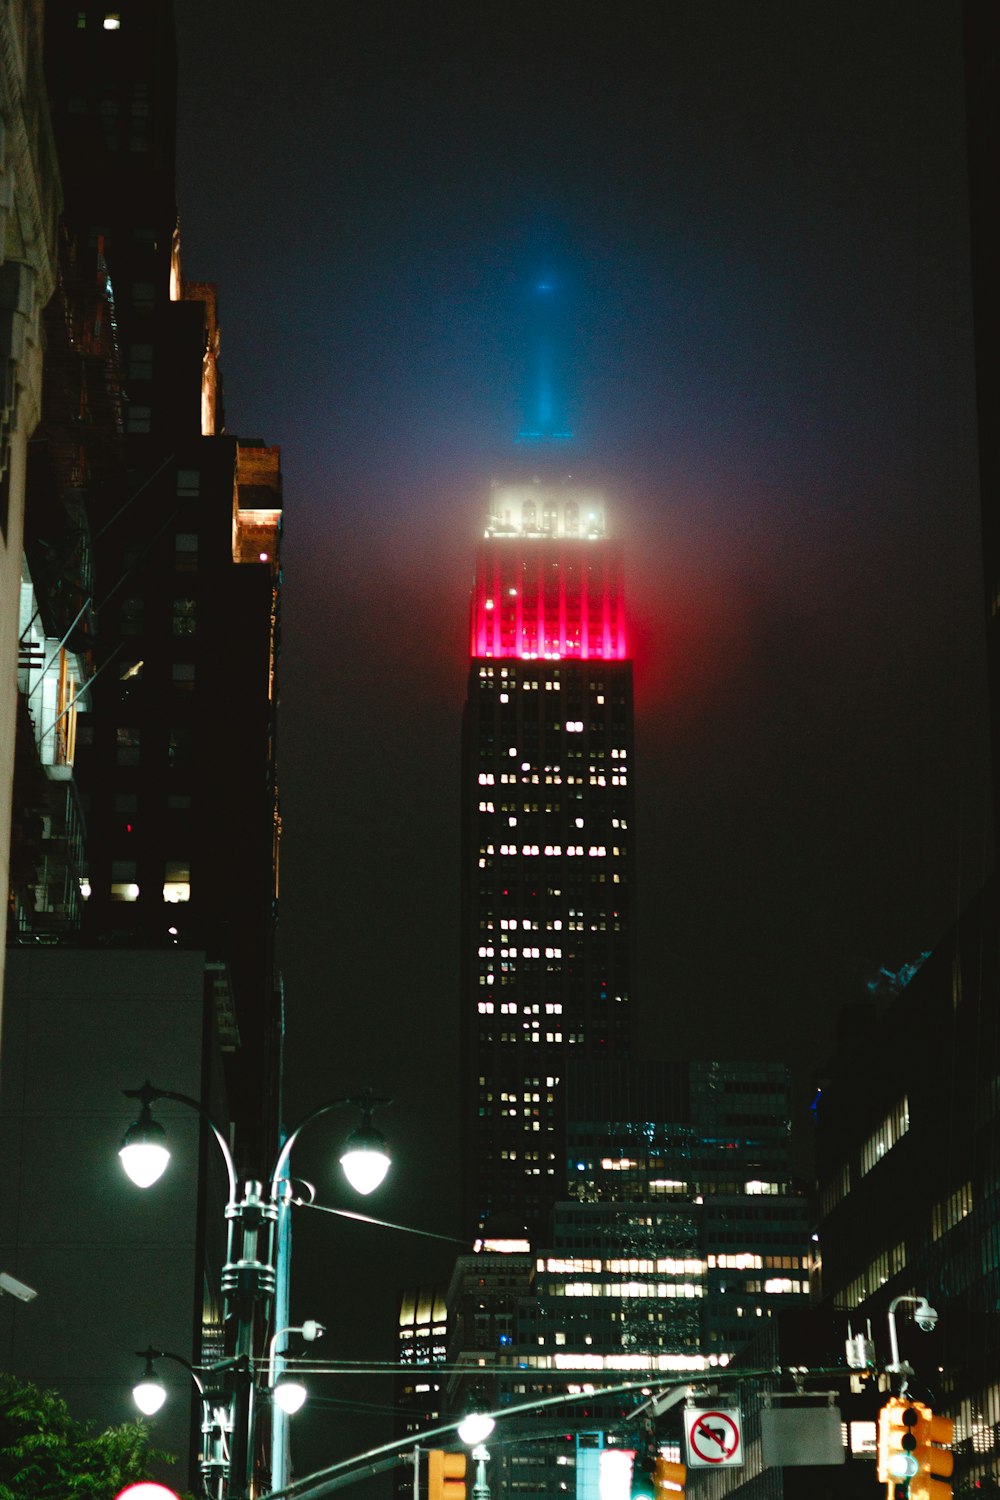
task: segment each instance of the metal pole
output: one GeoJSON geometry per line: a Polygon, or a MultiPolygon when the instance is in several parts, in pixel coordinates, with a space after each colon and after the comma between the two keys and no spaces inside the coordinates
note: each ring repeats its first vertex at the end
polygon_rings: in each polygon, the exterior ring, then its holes
{"type": "Polygon", "coordinates": [[[472,1500],[490,1500],[490,1491],[486,1476],[486,1463],[489,1457],[488,1451],[484,1446],[480,1445],[473,1450],[472,1456],[476,1462],[476,1473],[472,1491],[472,1500]]]}
{"type": "MultiPolygon", "coordinates": [[[[279,1205],[277,1229],[277,1259],[274,1327],[279,1330],[289,1325],[291,1245],[291,1203],[284,1199],[279,1205]]],[[[272,1437],[271,1466],[271,1489],[277,1489],[289,1483],[291,1468],[289,1415],[272,1399],[271,1431],[272,1437]]],[[[272,1389],[284,1365],[283,1355],[276,1353],[273,1370],[272,1389]]]]}

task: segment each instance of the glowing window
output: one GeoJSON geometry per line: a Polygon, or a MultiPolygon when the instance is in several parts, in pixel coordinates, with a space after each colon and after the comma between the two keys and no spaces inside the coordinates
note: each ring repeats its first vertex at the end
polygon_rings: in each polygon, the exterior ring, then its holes
{"type": "Polygon", "coordinates": [[[137,866],[135,861],[125,860],[112,861],[111,872],[111,897],[112,901],[134,902],[139,898],[139,887],[136,881],[137,866]]]}
{"type": "Polygon", "coordinates": [[[909,1127],[908,1099],[904,1096],[880,1124],[878,1128],[863,1144],[861,1155],[861,1170],[863,1175],[868,1173],[889,1150],[898,1142],[909,1127]]]}
{"type": "Polygon", "coordinates": [[[188,860],[166,861],[163,886],[163,898],[165,902],[174,903],[186,902],[190,900],[190,869],[188,860]]]}
{"type": "Polygon", "coordinates": [[[103,23],[103,29],[106,31],[115,31],[119,30],[121,26],[120,13],[114,12],[110,12],[104,14],[103,23]]]}

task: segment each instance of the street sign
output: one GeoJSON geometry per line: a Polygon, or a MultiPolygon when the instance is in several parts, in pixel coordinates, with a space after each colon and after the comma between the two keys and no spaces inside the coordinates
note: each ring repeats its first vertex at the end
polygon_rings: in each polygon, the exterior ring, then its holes
{"type": "Polygon", "coordinates": [[[765,1406],[761,1411],[761,1451],[765,1467],[781,1467],[843,1464],[847,1457],[843,1443],[841,1412],[835,1405],[805,1406],[797,1402],[786,1406],[765,1406]]]}
{"type": "Polygon", "coordinates": [[[720,1409],[686,1408],[684,1414],[688,1466],[727,1467],[743,1466],[744,1461],[742,1443],[741,1414],[738,1408],[720,1409]]]}

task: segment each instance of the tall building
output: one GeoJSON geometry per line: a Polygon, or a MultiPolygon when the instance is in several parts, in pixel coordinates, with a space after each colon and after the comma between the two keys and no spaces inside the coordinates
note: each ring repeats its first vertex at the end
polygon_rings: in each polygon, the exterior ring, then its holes
{"type": "MultiPolygon", "coordinates": [[[[18,851],[10,861],[11,814],[20,790],[14,786],[15,744],[24,709],[14,686],[20,653],[18,608],[23,571],[26,479],[30,438],[40,416],[43,348],[42,311],[53,293],[56,277],[56,224],[60,199],[59,179],[46,107],[42,63],[42,8],[40,0],[15,0],[0,17],[0,340],[0,610],[0,889],[7,892],[11,867],[18,869],[18,851]]],[[[0,952],[0,1016],[2,1020],[3,956],[0,952]]]]}
{"type": "Polygon", "coordinates": [[[122,9],[54,0],[46,8],[46,70],[64,199],[58,296],[49,311],[45,409],[33,460],[29,513],[44,519],[36,587],[22,598],[22,624],[35,658],[54,661],[74,689],[86,674],[88,689],[61,718],[60,684],[36,682],[38,664],[26,655],[22,676],[42,760],[57,758],[59,777],[80,790],[54,863],[54,818],[17,902],[14,941],[27,945],[69,941],[96,947],[204,950],[206,1006],[222,1053],[238,1151],[253,1173],[275,1140],[279,1014],[274,973],[278,835],[276,727],[282,501],[279,449],[229,435],[224,424],[215,287],[183,277],[175,182],[176,69],[171,0],[122,9]],[[53,717],[62,725],[62,738],[43,732],[53,717]],[[65,649],[50,653],[46,633],[65,649]]]}
{"type": "MultiPolygon", "coordinates": [[[[228,1347],[219,1292],[226,1192],[221,1156],[197,1114],[167,1104],[161,1113],[175,1152],[167,1183],[139,1196],[123,1176],[114,1153],[136,1110],[120,1091],[151,1082],[196,1099],[227,1132],[242,1176],[257,1178],[273,1157],[279,1114],[281,1014],[274,964],[279,829],[276,769],[282,496],[279,449],[225,431],[214,286],[183,278],[174,184],[175,67],[171,0],[115,8],[54,0],[46,8],[46,67],[64,201],[55,296],[47,309],[43,407],[29,461],[21,606],[16,832],[0,1127],[0,1171],[6,1186],[0,1236],[3,1265],[39,1291],[31,1308],[0,1307],[0,1365],[70,1396],[74,1415],[106,1422],[130,1418],[135,1349],[149,1342],[199,1364],[217,1359],[228,1347]]],[[[153,1437],[195,1472],[200,1435],[188,1379],[157,1420],[153,1437]]]]}
{"type": "Polygon", "coordinates": [[[471,613],[470,668],[463,736],[462,837],[462,985],[464,1216],[470,1236],[496,1214],[513,1215],[541,1239],[552,1204],[561,1196],[565,1140],[562,1126],[566,1070],[572,1058],[625,1059],[629,1054],[632,962],[632,669],[626,633],[621,545],[607,535],[602,495],[561,476],[494,485],[486,533],[478,551],[471,613]]]}

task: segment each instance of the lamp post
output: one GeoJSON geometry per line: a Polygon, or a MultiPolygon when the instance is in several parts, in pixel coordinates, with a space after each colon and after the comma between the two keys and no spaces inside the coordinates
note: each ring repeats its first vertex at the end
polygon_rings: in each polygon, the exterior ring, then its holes
{"type": "Polygon", "coordinates": [[[149,1346],[136,1356],[145,1361],[143,1373],[132,1390],[133,1400],[143,1415],[151,1416],[161,1409],[167,1398],[167,1390],[153,1368],[154,1360],[169,1359],[184,1368],[198,1389],[202,1405],[202,1419],[201,1428],[203,1444],[200,1465],[204,1494],[212,1500],[221,1500],[227,1467],[226,1444],[228,1429],[228,1415],[224,1392],[206,1388],[202,1375],[222,1373],[231,1367],[231,1361],[224,1361],[210,1367],[197,1367],[180,1355],[149,1346]]]}
{"type": "Polygon", "coordinates": [[[140,1101],[139,1116],[126,1132],[119,1154],[127,1174],[141,1189],[153,1185],[165,1171],[170,1157],[164,1129],[152,1118],[151,1105],[159,1100],[172,1100],[196,1111],[210,1128],[223,1155],[228,1179],[226,1260],[220,1277],[226,1321],[230,1328],[231,1358],[227,1360],[229,1456],[224,1493],[225,1500],[247,1500],[253,1457],[256,1404],[254,1370],[257,1312],[266,1310],[275,1293],[277,1274],[277,1225],[283,1196],[288,1196],[282,1180],[293,1146],[306,1125],[337,1108],[355,1108],[361,1111],[361,1123],[349,1136],[339,1162],[354,1189],[367,1195],[382,1182],[390,1164],[383,1137],[372,1124],[373,1110],[392,1101],[371,1095],[341,1097],[319,1105],[289,1133],[278,1154],[264,1188],[262,1181],[248,1178],[239,1197],[235,1164],[225,1135],[205,1107],[191,1096],[155,1087],[147,1080],[139,1089],[122,1091],[126,1097],[140,1101]]]}

